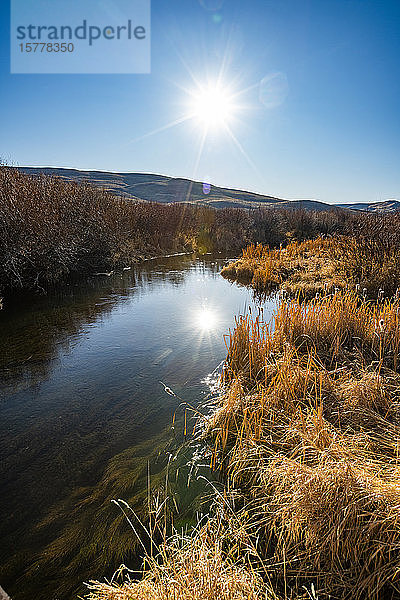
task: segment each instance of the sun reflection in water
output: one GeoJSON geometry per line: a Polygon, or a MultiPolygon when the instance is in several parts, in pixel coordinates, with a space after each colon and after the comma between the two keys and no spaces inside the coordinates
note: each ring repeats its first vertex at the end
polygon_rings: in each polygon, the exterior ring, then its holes
{"type": "Polygon", "coordinates": [[[207,307],[203,307],[195,314],[195,323],[198,328],[204,331],[209,331],[214,330],[218,323],[218,318],[217,313],[213,310],[207,307]]]}

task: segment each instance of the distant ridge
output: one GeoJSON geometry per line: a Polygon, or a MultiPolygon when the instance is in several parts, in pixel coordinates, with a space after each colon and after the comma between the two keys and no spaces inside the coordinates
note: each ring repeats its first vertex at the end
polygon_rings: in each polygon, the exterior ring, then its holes
{"type": "Polygon", "coordinates": [[[103,171],[85,171],[73,169],[43,167],[19,167],[19,170],[29,174],[37,174],[41,173],[60,177],[71,180],[87,180],[94,184],[105,188],[113,193],[131,198],[162,203],[181,202],[188,202],[206,204],[219,207],[230,206],[239,206],[254,207],[254,205],[280,203],[285,201],[281,199],[240,190],[211,186],[208,195],[203,188],[203,183],[183,178],[176,178],[155,174],[122,172],[118,173],[103,171]]]}
{"type": "Polygon", "coordinates": [[[396,212],[400,210],[400,202],[394,199],[389,200],[370,203],[341,204],[337,205],[337,206],[348,209],[355,210],[359,210],[363,211],[380,213],[396,212]]]}
{"type": "Polygon", "coordinates": [[[315,210],[319,211],[340,210],[362,210],[372,212],[391,212],[400,210],[400,202],[391,199],[385,202],[369,203],[341,204],[335,205],[313,200],[287,200],[257,193],[216,186],[209,186],[209,194],[203,183],[183,178],[175,178],[157,174],[128,172],[89,171],[65,168],[39,167],[17,167],[22,171],[28,174],[45,174],[60,177],[69,180],[82,181],[87,180],[93,184],[104,188],[115,194],[137,200],[163,203],[180,202],[188,202],[220,208],[231,207],[251,209],[262,207],[270,208],[315,210]]]}
{"type": "Polygon", "coordinates": [[[291,201],[271,196],[263,195],[252,192],[214,186],[210,186],[208,191],[201,182],[155,174],[122,172],[118,173],[103,171],[86,171],[74,169],[43,167],[17,167],[22,171],[28,174],[42,174],[57,176],[68,180],[87,181],[104,188],[115,194],[142,201],[153,201],[161,203],[182,202],[188,202],[220,208],[231,207],[252,209],[260,207],[277,207],[286,209],[301,208],[316,210],[331,210],[337,208],[332,205],[311,200],[297,200],[291,201]]]}

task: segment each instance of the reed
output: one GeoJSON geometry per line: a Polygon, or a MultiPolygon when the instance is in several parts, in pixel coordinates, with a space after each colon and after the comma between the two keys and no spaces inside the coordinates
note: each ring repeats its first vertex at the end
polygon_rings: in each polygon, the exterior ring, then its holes
{"type": "Polygon", "coordinates": [[[208,420],[206,436],[212,448],[212,465],[220,469],[229,485],[243,493],[248,518],[247,529],[257,540],[265,576],[274,583],[274,589],[287,589],[287,597],[297,597],[305,583],[312,582],[320,598],[398,598],[396,579],[400,564],[400,473],[398,457],[400,434],[399,374],[397,360],[400,331],[397,302],[385,302],[378,306],[362,303],[351,293],[338,294],[308,303],[284,301],[276,311],[273,330],[258,317],[241,317],[230,337],[228,360],[224,375],[226,390],[214,415],[208,420]]]}
{"type": "Polygon", "coordinates": [[[217,213],[215,209],[183,203],[165,204],[138,201],[112,195],[105,190],[86,183],[75,183],[59,177],[39,176],[29,176],[16,169],[0,165],[0,292],[6,293],[13,290],[38,289],[49,286],[73,275],[89,274],[101,270],[117,268],[151,256],[184,250],[203,252],[225,250],[237,251],[249,241],[245,211],[224,209],[217,213]]]}
{"type": "MultiPolygon", "coordinates": [[[[304,298],[308,298],[338,289],[348,289],[357,290],[370,297],[381,299],[382,295],[390,296],[395,294],[400,287],[400,217],[397,213],[389,215],[372,215],[366,214],[343,217],[342,228],[334,231],[334,237],[316,237],[304,241],[296,240],[277,250],[261,244],[256,245],[252,244],[243,250],[240,258],[226,266],[222,272],[222,276],[249,284],[258,292],[267,293],[277,288],[293,296],[297,294],[304,298]]],[[[280,240],[285,243],[285,235],[280,240]]]]}
{"type": "Polygon", "coordinates": [[[76,183],[57,177],[28,175],[16,169],[0,164],[0,292],[5,294],[17,289],[42,289],[74,275],[86,274],[101,270],[111,270],[151,256],[184,250],[204,253],[212,251],[237,252],[253,242],[278,244],[293,235],[306,236],[343,229],[346,219],[335,213],[320,216],[302,211],[256,210],[252,211],[234,208],[215,209],[211,207],[186,203],[161,204],[114,196],[105,190],[84,182],[76,183]]]}
{"type": "Polygon", "coordinates": [[[228,355],[222,378],[221,394],[216,401],[215,411],[203,422],[202,436],[209,449],[210,465],[219,472],[224,485],[223,493],[216,491],[219,519],[214,517],[204,526],[196,528],[189,537],[180,537],[167,541],[156,561],[149,561],[143,580],[126,582],[120,586],[92,582],[90,600],[130,599],[155,600],[199,600],[203,598],[270,598],[275,600],[326,599],[397,599],[400,595],[397,579],[400,568],[400,374],[397,360],[400,327],[397,300],[370,304],[351,292],[338,292],[306,303],[298,300],[280,302],[272,323],[265,323],[262,313],[239,317],[228,339],[228,355]]]}
{"type": "MultiPolygon", "coordinates": [[[[226,529],[222,530],[221,523],[212,522],[196,530],[196,535],[188,536],[176,535],[167,542],[156,559],[147,558],[147,569],[142,580],[126,582],[122,584],[110,583],[90,582],[88,600],[192,600],[196,599],[219,600],[261,600],[264,587],[261,577],[251,568],[246,568],[244,560],[240,563],[228,557],[224,548],[226,529]]],[[[276,597],[271,595],[271,600],[276,597]]]]}

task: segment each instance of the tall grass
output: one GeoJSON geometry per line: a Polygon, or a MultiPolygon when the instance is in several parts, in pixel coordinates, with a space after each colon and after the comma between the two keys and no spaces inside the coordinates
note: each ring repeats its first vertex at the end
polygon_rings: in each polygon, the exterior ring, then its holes
{"type": "Polygon", "coordinates": [[[40,176],[30,176],[4,166],[0,170],[0,289],[8,289],[36,287],[54,283],[74,273],[87,273],[128,263],[155,253],[196,247],[196,237],[201,225],[210,218],[210,210],[184,205],[160,205],[153,203],[136,202],[112,196],[104,190],[85,183],[74,183],[56,177],[40,176]]]}
{"type": "Polygon", "coordinates": [[[208,437],[213,447],[212,463],[221,469],[230,485],[244,493],[246,510],[250,516],[247,527],[258,541],[263,569],[279,588],[285,587],[295,595],[306,582],[313,582],[320,598],[398,598],[400,593],[396,582],[400,566],[400,466],[398,458],[400,438],[400,377],[398,373],[398,343],[400,336],[397,302],[386,302],[377,307],[359,301],[353,294],[338,294],[306,304],[296,301],[282,303],[276,313],[273,332],[260,318],[242,317],[230,337],[228,360],[224,376],[226,389],[219,408],[208,423],[208,437]]]}
{"type": "Polygon", "coordinates": [[[400,216],[398,212],[388,215],[372,215],[355,219],[349,225],[349,241],[340,245],[340,259],[351,283],[358,284],[367,291],[368,295],[378,296],[382,289],[386,295],[394,294],[400,285],[400,216]]]}
{"type": "Polygon", "coordinates": [[[400,597],[398,574],[400,570],[400,377],[398,359],[400,332],[397,301],[383,301],[376,305],[363,301],[354,293],[338,292],[307,303],[287,300],[278,305],[272,325],[264,321],[262,314],[239,317],[228,341],[228,355],[222,379],[222,391],[215,410],[204,422],[203,438],[210,449],[210,464],[220,473],[225,485],[223,493],[216,493],[220,517],[195,530],[192,536],[167,541],[156,561],[150,560],[143,580],[122,585],[92,583],[90,599],[192,600],[226,598],[317,599],[395,599],[400,597]]]}
{"type": "MultiPolygon", "coordinates": [[[[400,215],[396,213],[389,215],[375,215],[367,214],[342,216],[341,227],[330,228],[334,236],[324,237],[316,236],[305,241],[300,237],[277,250],[266,245],[252,244],[243,250],[240,258],[225,267],[222,272],[223,276],[250,284],[259,292],[268,292],[278,287],[292,295],[298,294],[307,298],[339,288],[357,289],[371,297],[379,298],[383,295],[393,295],[400,287],[400,215]]],[[[309,228],[309,238],[313,234],[309,228]]]]}
{"type": "MultiPolygon", "coordinates": [[[[221,523],[211,522],[197,530],[195,535],[188,536],[176,535],[160,548],[160,554],[155,558],[148,558],[147,570],[142,580],[127,582],[123,584],[92,582],[89,585],[90,592],[87,600],[191,600],[195,599],[220,600],[261,600],[264,586],[261,577],[253,570],[244,567],[244,561],[238,562],[228,557],[224,547],[227,528],[222,528],[221,523]]],[[[276,597],[271,595],[271,600],[276,597]]]]}

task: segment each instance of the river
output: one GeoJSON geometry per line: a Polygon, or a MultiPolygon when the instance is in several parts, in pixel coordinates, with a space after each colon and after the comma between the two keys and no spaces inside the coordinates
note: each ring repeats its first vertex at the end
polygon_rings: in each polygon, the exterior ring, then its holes
{"type": "MultiPolygon", "coordinates": [[[[223,279],[219,274],[225,259],[213,256],[198,257],[186,255],[153,260],[112,275],[100,275],[61,287],[52,293],[10,301],[0,313],[0,403],[1,417],[0,450],[1,489],[0,506],[0,584],[14,600],[71,600],[84,591],[82,581],[111,575],[121,562],[130,563],[135,550],[135,536],[113,499],[121,498],[146,512],[148,486],[162,485],[166,464],[185,438],[184,423],[185,405],[200,406],[209,392],[210,376],[226,356],[225,335],[234,325],[234,317],[247,311],[254,303],[251,291],[223,279]]],[[[183,523],[198,509],[199,484],[186,485],[189,467],[181,467],[174,492],[183,523]]],[[[190,411],[186,414],[187,434],[191,430],[193,419],[190,411]]],[[[268,300],[264,312],[272,311],[275,302],[268,300]]]]}

